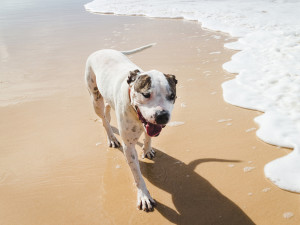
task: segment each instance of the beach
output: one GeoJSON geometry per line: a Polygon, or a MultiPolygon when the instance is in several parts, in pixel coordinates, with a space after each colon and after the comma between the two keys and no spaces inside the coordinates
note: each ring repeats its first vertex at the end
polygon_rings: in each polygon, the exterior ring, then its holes
{"type": "MultiPolygon", "coordinates": [[[[226,103],[223,98],[222,84],[237,75],[226,71],[222,67],[237,51],[224,48],[224,44],[237,41],[227,34],[203,29],[198,22],[179,19],[164,19],[133,16],[99,15],[86,12],[83,6],[86,2],[78,0],[47,4],[28,1],[28,5],[16,13],[9,12],[1,19],[10,18],[8,25],[1,28],[1,54],[0,158],[0,223],[13,225],[56,224],[233,224],[257,224],[261,225],[278,224],[300,224],[299,194],[280,189],[264,176],[264,166],[269,162],[290,153],[291,149],[269,145],[257,138],[255,133],[259,127],[252,120],[263,113],[252,110],[246,110],[226,103]],[[139,157],[142,173],[149,191],[158,204],[154,211],[147,213],[136,209],[136,190],[131,172],[121,151],[107,146],[105,133],[101,121],[93,111],[92,103],[84,82],[84,71],[86,58],[96,50],[108,48],[120,50],[130,50],[153,42],[158,43],[151,48],[131,56],[131,60],[145,71],[155,69],[170,74],[175,74],[178,81],[177,98],[170,123],[157,138],[153,138],[153,147],[157,153],[153,161],[139,157]]],[[[112,125],[119,140],[115,115],[112,111],[112,125]]],[[[140,157],[143,136],[136,147],[140,157]]]]}

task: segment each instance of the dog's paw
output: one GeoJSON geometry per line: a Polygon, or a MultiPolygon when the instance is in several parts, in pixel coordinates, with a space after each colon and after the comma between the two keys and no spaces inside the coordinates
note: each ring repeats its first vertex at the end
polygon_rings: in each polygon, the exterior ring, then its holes
{"type": "Polygon", "coordinates": [[[156,152],[151,148],[150,150],[145,153],[145,150],[142,154],[142,158],[145,159],[143,158],[153,159],[155,156],[156,152]]]}
{"type": "Polygon", "coordinates": [[[143,191],[139,189],[138,191],[137,202],[137,206],[139,210],[142,210],[147,212],[152,211],[153,211],[156,204],[155,200],[153,200],[148,191],[149,190],[143,191]]]}
{"type": "Polygon", "coordinates": [[[114,148],[119,148],[121,145],[119,141],[118,142],[117,138],[113,137],[111,138],[109,138],[108,141],[108,146],[114,148]]]}

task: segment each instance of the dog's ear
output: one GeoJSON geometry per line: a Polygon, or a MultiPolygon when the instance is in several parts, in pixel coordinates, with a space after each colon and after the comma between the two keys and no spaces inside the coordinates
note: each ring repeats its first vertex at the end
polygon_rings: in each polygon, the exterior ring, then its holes
{"type": "Polygon", "coordinates": [[[137,68],[136,70],[132,71],[129,72],[129,77],[128,75],[127,83],[129,84],[135,81],[137,76],[140,72],[137,68]]]}
{"type": "Polygon", "coordinates": [[[169,83],[174,83],[176,85],[178,82],[175,76],[176,75],[168,74],[164,74],[169,83]]]}

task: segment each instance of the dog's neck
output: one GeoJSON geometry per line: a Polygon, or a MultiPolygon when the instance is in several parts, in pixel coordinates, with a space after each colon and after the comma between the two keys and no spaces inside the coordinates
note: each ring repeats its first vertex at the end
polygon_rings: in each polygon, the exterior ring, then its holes
{"type": "Polygon", "coordinates": [[[128,95],[130,104],[136,113],[138,118],[138,116],[137,107],[132,103],[131,96],[131,86],[129,86],[128,89],[128,95]]]}
{"type": "Polygon", "coordinates": [[[130,104],[134,110],[136,114],[136,117],[143,123],[147,123],[146,119],[144,118],[139,110],[139,108],[132,103],[131,98],[131,87],[133,86],[129,86],[128,91],[128,95],[130,104]]]}

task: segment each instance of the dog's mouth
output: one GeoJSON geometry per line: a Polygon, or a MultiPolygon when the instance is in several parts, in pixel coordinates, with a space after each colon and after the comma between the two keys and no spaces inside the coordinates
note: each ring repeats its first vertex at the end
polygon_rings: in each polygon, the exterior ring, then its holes
{"type": "Polygon", "coordinates": [[[147,121],[143,116],[138,108],[137,109],[138,117],[141,122],[142,122],[147,133],[150,137],[157,137],[160,133],[162,129],[163,128],[167,125],[154,124],[147,121]]]}

